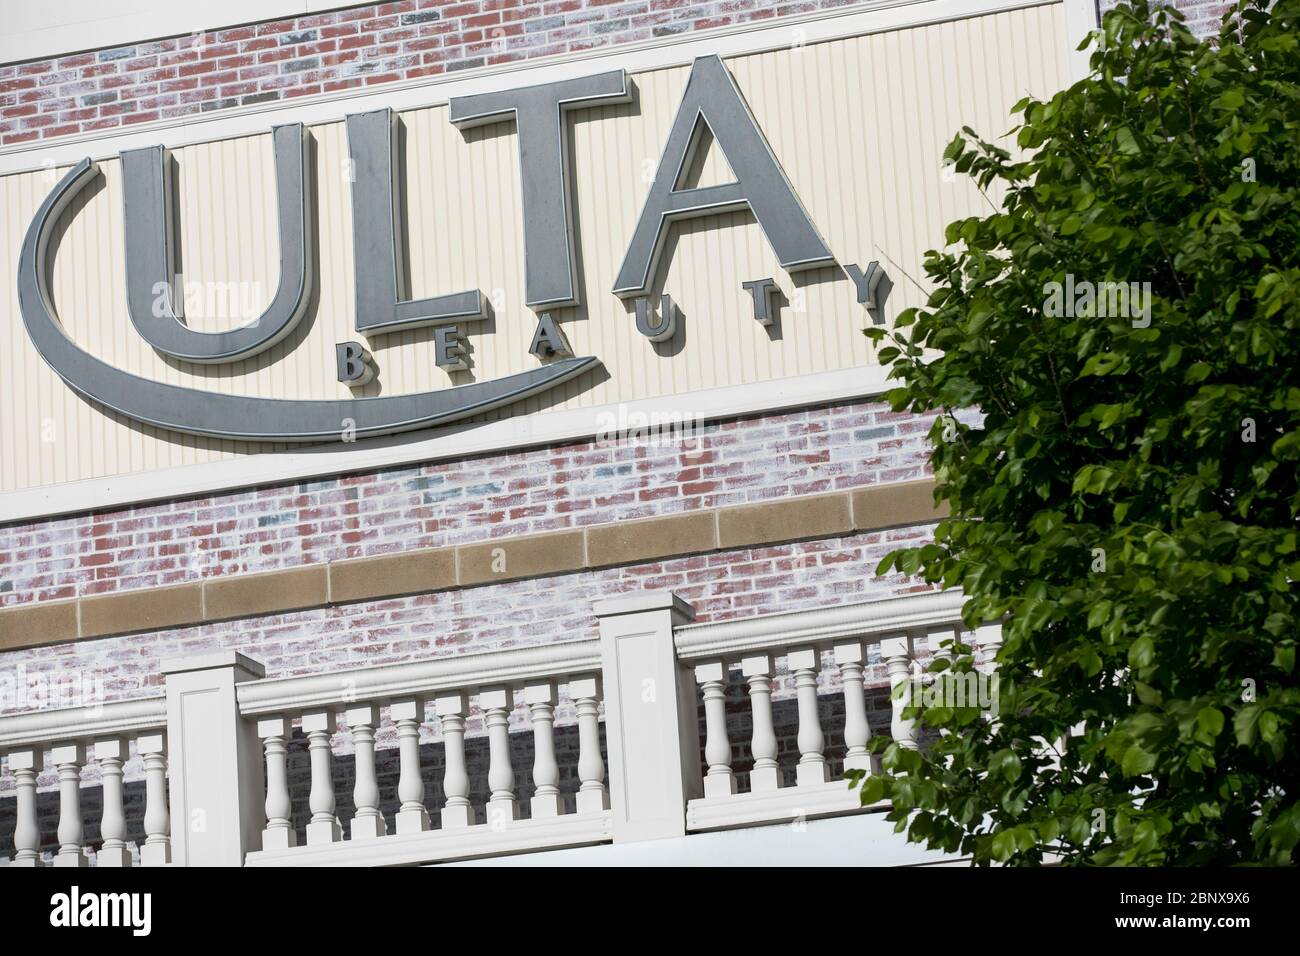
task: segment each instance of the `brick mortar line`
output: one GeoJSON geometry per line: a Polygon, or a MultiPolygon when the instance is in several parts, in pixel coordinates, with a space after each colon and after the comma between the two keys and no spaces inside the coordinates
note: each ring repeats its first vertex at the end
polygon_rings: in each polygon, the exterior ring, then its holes
{"type": "Polygon", "coordinates": [[[299,566],[267,572],[223,576],[187,583],[23,605],[0,610],[0,652],[249,618],[426,593],[450,591],[708,553],[739,550],[883,530],[938,520],[948,514],[945,506],[933,506],[933,480],[874,485],[849,491],[694,511],[560,531],[299,566]],[[707,525],[707,534],[685,544],[674,544],[670,533],[692,517],[707,525]],[[338,578],[355,571],[362,578],[359,589],[338,593],[338,578]],[[553,560],[566,543],[580,552],[578,560],[553,560]],[[489,573],[475,573],[469,557],[487,557],[489,573]],[[592,535],[612,536],[592,557],[592,535]],[[809,509],[823,519],[820,526],[808,527],[809,509]],[[105,621],[87,620],[87,611],[106,613],[105,621]],[[653,532],[670,535],[667,544],[658,543],[653,532]],[[619,531],[636,539],[620,545],[619,531]],[[493,566],[498,557],[506,562],[499,573],[493,566]],[[425,565],[448,565],[441,574],[425,565]],[[515,568],[510,570],[510,551],[516,551],[515,568]],[[418,578],[401,584],[402,573],[418,578]],[[725,528],[731,528],[731,539],[723,543],[725,528]],[[366,587],[367,570],[376,580],[366,587]]]}

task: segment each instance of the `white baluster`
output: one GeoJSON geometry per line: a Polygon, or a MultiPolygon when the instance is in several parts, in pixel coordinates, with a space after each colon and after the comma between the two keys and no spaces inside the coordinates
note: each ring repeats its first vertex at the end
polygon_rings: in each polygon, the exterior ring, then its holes
{"type": "Polygon", "coordinates": [[[54,861],[55,867],[88,867],[88,860],[82,851],[83,829],[80,801],[80,780],[81,768],[85,761],[85,745],[79,742],[64,742],[53,745],[51,761],[57,768],[60,794],[60,812],[57,833],[60,846],[54,861]]]}
{"type": "Polygon", "coordinates": [[[376,774],[374,742],[375,730],[380,721],[380,708],[373,703],[349,708],[346,712],[346,719],[354,740],[354,763],[355,775],[353,795],[356,810],[350,826],[350,836],[352,840],[377,838],[387,834],[386,822],[380,807],[380,797],[376,774]]]}
{"type": "MultiPolygon", "coordinates": [[[[948,663],[944,670],[928,674],[928,686],[922,702],[925,706],[939,706],[948,707],[965,706],[965,678],[958,676],[953,668],[955,657],[953,646],[962,636],[960,625],[948,625],[928,630],[926,634],[926,646],[930,649],[932,656],[931,667],[944,660],[948,663]]],[[[946,728],[939,728],[940,735],[945,736],[951,732],[946,728]]],[[[974,706],[977,701],[973,699],[968,706],[974,706]]]]}
{"type": "Polygon", "coordinates": [[[820,666],[820,652],[814,647],[791,648],[788,655],[789,666],[795,676],[799,720],[797,741],[801,757],[796,769],[796,783],[801,786],[822,784],[829,780],[829,770],[824,757],[824,736],[821,729],[817,693],[817,676],[820,666]]]}
{"type": "Polygon", "coordinates": [[[988,717],[991,723],[997,724],[999,708],[999,681],[997,655],[1003,642],[1002,628],[1001,624],[986,624],[979,627],[976,632],[976,642],[978,646],[978,669],[984,674],[988,687],[984,697],[988,704],[988,717]]]}
{"type": "Polygon", "coordinates": [[[743,658],[741,662],[742,675],[747,679],[752,718],[751,752],[754,761],[750,776],[750,792],[768,792],[778,790],[781,784],[780,770],[777,761],[778,746],[774,730],[771,705],[771,685],[772,663],[769,655],[761,654],[743,658]]]}
{"type": "Polygon", "coordinates": [[[727,735],[725,701],[725,682],[727,670],[721,660],[695,666],[695,678],[702,691],[706,722],[705,753],[707,771],[704,777],[704,796],[708,798],[725,797],[736,793],[735,778],[730,765],[730,743],[727,735]]]}
{"type": "Polygon", "coordinates": [[[142,866],[162,866],[171,863],[170,818],[166,772],[166,735],[162,731],[140,735],[137,739],[137,750],[143,760],[146,779],[146,807],[144,821],[146,840],[140,848],[142,866]]]}
{"type": "Polygon", "coordinates": [[[844,770],[861,770],[871,773],[873,769],[871,757],[867,749],[870,733],[864,698],[864,650],[861,642],[856,640],[837,643],[834,648],[835,659],[841,673],[845,703],[845,722],[844,737],[846,748],[844,770]]]}
{"type": "Polygon", "coordinates": [[[609,794],[604,782],[605,768],[600,749],[599,726],[599,702],[602,692],[600,676],[588,675],[571,679],[569,683],[569,694],[575,705],[579,729],[579,758],[578,765],[580,788],[576,796],[576,809],[579,813],[600,811],[609,809],[609,794]]]}
{"type": "Polygon", "coordinates": [[[518,819],[518,806],[514,792],[514,775],[510,751],[509,718],[513,705],[513,694],[509,687],[502,686],[480,689],[479,700],[489,738],[489,765],[488,780],[490,796],[487,808],[487,821],[494,829],[500,829],[507,823],[518,819]]]}
{"type": "Polygon", "coordinates": [[[24,867],[40,867],[44,865],[40,857],[40,839],[36,801],[36,786],[37,776],[43,768],[43,755],[40,748],[29,748],[9,752],[9,768],[16,780],[16,822],[14,834],[14,843],[16,854],[10,865],[24,867]]]}
{"type": "Polygon", "coordinates": [[[262,850],[280,850],[296,847],[297,839],[291,817],[292,809],[287,770],[287,745],[292,733],[291,721],[285,716],[273,716],[257,720],[257,733],[263,743],[266,767],[266,799],[265,804],[266,824],[262,836],[262,850]]]}
{"type": "Polygon", "coordinates": [[[424,702],[419,699],[411,698],[394,701],[390,704],[390,716],[396,725],[399,744],[400,770],[398,788],[400,807],[396,816],[396,831],[398,835],[426,832],[430,824],[428,812],[424,804],[425,788],[420,770],[419,731],[424,719],[424,702]]]}
{"type": "Polygon", "coordinates": [[[979,664],[980,669],[987,673],[992,673],[997,669],[996,656],[1003,642],[1002,629],[1001,624],[986,624],[979,627],[976,632],[976,642],[978,646],[979,664]]]}
{"type": "Polygon", "coordinates": [[[543,680],[529,683],[524,687],[524,699],[529,708],[534,732],[534,752],[533,775],[535,790],[530,802],[530,816],[534,819],[559,816],[562,812],[561,799],[558,786],[559,780],[559,770],[554,749],[553,729],[556,688],[553,680],[543,680]]]}
{"type": "Polygon", "coordinates": [[[331,710],[303,713],[301,722],[304,733],[308,736],[311,773],[311,786],[309,794],[309,805],[312,815],[306,829],[306,841],[308,846],[336,843],[342,839],[341,825],[335,813],[336,801],[333,785],[331,737],[336,729],[336,716],[331,710]]]}
{"type": "Polygon", "coordinates": [[[907,749],[918,749],[914,721],[903,717],[903,710],[912,704],[912,691],[911,670],[913,643],[910,635],[904,634],[885,638],[880,641],[881,656],[887,666],[891,689],[891,706],[892,710],[891,733],[895,742],[907,749]]]}
{"type": "Polygon", "coordinates": [[[96,856],[97,865],[101,867],[129,867],[131,863],[131,853],[126,841],[126,823],[123,799],[123,764],[129,757],[129,747],[124,737],[111,737],[94,741],[94,755],[101,768],[102,782],[102,808],[101,829],[102,845],[96,856]]]}
{"type": "Polygon", "coordinates": [[[443,785],[446,801],[441,813],[441,829],[463,828],[477,824],[477,813],[468,800],[469,785],[464,746],[465,715],[468,711],[468,700],[462,692],[445,692],[435,697],[435,709],[440,721],[444,739],[446,766],[443,785]]]}

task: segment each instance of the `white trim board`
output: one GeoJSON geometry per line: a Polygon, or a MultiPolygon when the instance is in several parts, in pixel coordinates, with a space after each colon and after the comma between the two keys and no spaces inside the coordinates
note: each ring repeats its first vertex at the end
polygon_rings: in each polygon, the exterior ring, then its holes
{"type": "Polygon", "coordinates": [[[574,53],[387,85],[376,91],[349,91],[223,110],[215,116],[199,115],[62,138],[48,144],[39,140],[0,150],[0,175],[72,164],[86,157],[96,160],[114,158],[121,150],[160,145],[170,148],[268,132],[277,123],[301,122],[309,126],[340,121],[348,114],[389,107],[398,112],[445,103],[449,98],[562,80],[622,67],[631,73],[688,65],[696,56],[716,54],[724,58],[788,47],[794,42],[807,44],[1065,2],[1068,8],[1090,0],[873,0],[850,8],[779,19],[771,26],[740,25],[681,36],[574,53]]]}
{"type": "Polygon", "coordinates": [[[245,457],[0,493],[0,524],[169,499],[204,495],[258,485],[302,481],[341,474],[591,438],[599,433],[612,414],[616,422],[638,413],[663,418],[680,415],[707,421],[872,397],[887,390],[888,366],[867,366],[595,407],[547,412],[472,425],[454,425],[430,431],[359,441],[352,445],[322,445],[299,451],[258,453],[245,457]]]}

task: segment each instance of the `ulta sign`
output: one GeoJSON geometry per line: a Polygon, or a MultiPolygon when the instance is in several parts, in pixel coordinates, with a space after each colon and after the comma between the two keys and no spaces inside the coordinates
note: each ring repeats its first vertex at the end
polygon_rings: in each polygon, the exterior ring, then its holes
{"type": "MultiPolygon", "coordinates": [[[[449,119],[459,129],[513,120],[517,127],[521,167],[526,304],[539,314],[530,351],[546,364],[502,378],[414,394],[329,400],[292,400],[233,395],[171,385],[127,373],[95,357],[70,340],[54,312],[50,290],[49,243],[60,213],[97,174],[96,164],[84,158],[51,190],[29,226],[19,258],[18,297],[27,332],[42,357],[70,387],[97,403],[136,421],[179,432],[254,441],[333,441],[388,434],[444,424],[546,391],[597,366],[597,357],[573,357],[549,310],[578,305],[565,125],[567,112],[631,100],[627,75],[620,70],[570,80],[450,99],[449,119]]],[[[676,313],[668,295],[653,309],[649,300],[669,227],[675,220],[750,209],[782,267],[789,272],[831,265],[835,259],[804,210],[725,66],[717,56],[696,58],[668,140],[612,291],[634,302],[637,328],[654,341],[672,337],[676,313]],[[678,188],[706,127],[729,160],[735,181],[708,187],[678,188]]],[[[191,330],[158,294],[172,273],[171,182],[163,146],[121,152],[128,312],[134,328],[156,351],[177,361],[214,364],[248,359],[285,338],[303,317],[313,290],[311,185],[307,133],[300,123],[273,128],[281,273],[267,310],[250,324],[217,333],[191,330]]],[[[390,109],[345,118],[351,163],[356,331],[368,339],[398,330],[431,327],[437,364],[448,369],[462,368],[461,327],[486,316],[480,290],[452,290],[423,300],[403,298],[398,242],[402,206],[395,174],[396,124],[390,109]]],[[[336,345],[339,381],[358,386],[374,375],[369,353],[359,341],[336,345]]],[[[848,266],[860,302],[873,305],[881,272],[873,262],[864,271],[848,266]]],[[[771,278],[746,282],[758,322],[770,323],[771,278]]]]}

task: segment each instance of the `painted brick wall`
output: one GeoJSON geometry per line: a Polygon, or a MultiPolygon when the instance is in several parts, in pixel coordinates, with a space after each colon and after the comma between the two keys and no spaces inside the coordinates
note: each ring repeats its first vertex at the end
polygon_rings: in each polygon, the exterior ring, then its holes
{"type": "MultiPolygon", "coordinates": [[[[700,621],[731,619],[765,613],[822,607],[925,589],[923,584],[895,575],[876,580],[871,573],[881,557],[904,541],[928,538],[930,527],[917,527],[761,548],[752,548],[467,589],[327,607],[234,621],[39,647],[0,654],[0,669],[26,687],[40,678],[54,688],[90,687],[85,696],[110,701],[161,693],[161,661],[221,649],[234,648],[264,664],[270,678],[598,636],[592,606],[595,601],[650,589],[672,589],[695,606],[700,621]]],[[[84,703],[61,691],[50,700],[9,699],[0,714],[84,703]]]]}
{"type": "Polygon", "coordinates": [[[925,437],[932,419],[893,413],[882,403],[858,403],[713,423],[694,429],[690,441],[589,441],[257,489],[22,524],[0,525],[0,607],[430,547],[436,547],[915,479],[926,475],[925,437]]]}
{"type": "Polygon", "coordinates": [[[216,110],[410,80],[442,74],[848,6],[852,0],[558,0],[406,0],[230,28],[0,67],[0,146],[184,117],[216,110]]]}
{"type": "MultiPolygon", "coordinates": [[[[1222,16],[1235,5],[1221,0],[1174,0],[1170,5],[1181,11],[1186,18],[1186,25],[1196,34],[1202,36],[1211,36],[1217,34],[1222,16]]],[[[1120,0],[1098,0],[1098,8],[1103,14],[1119,5],[1120,0]]]]}
{"type": "MultiPolygon", "coordinates": [[[[205,32],[0,66],[0,147],[296,98],[412,80],[449,73],[847,7],[856,0],[471,0],[403,0],[205,32]]],[[[1196,29],[1212,34],[1226,5],[1210,0],[1176,0],[1196,29]]],[[[1101,0],[1103,10],[1115,4],[1101,0]]]]}

